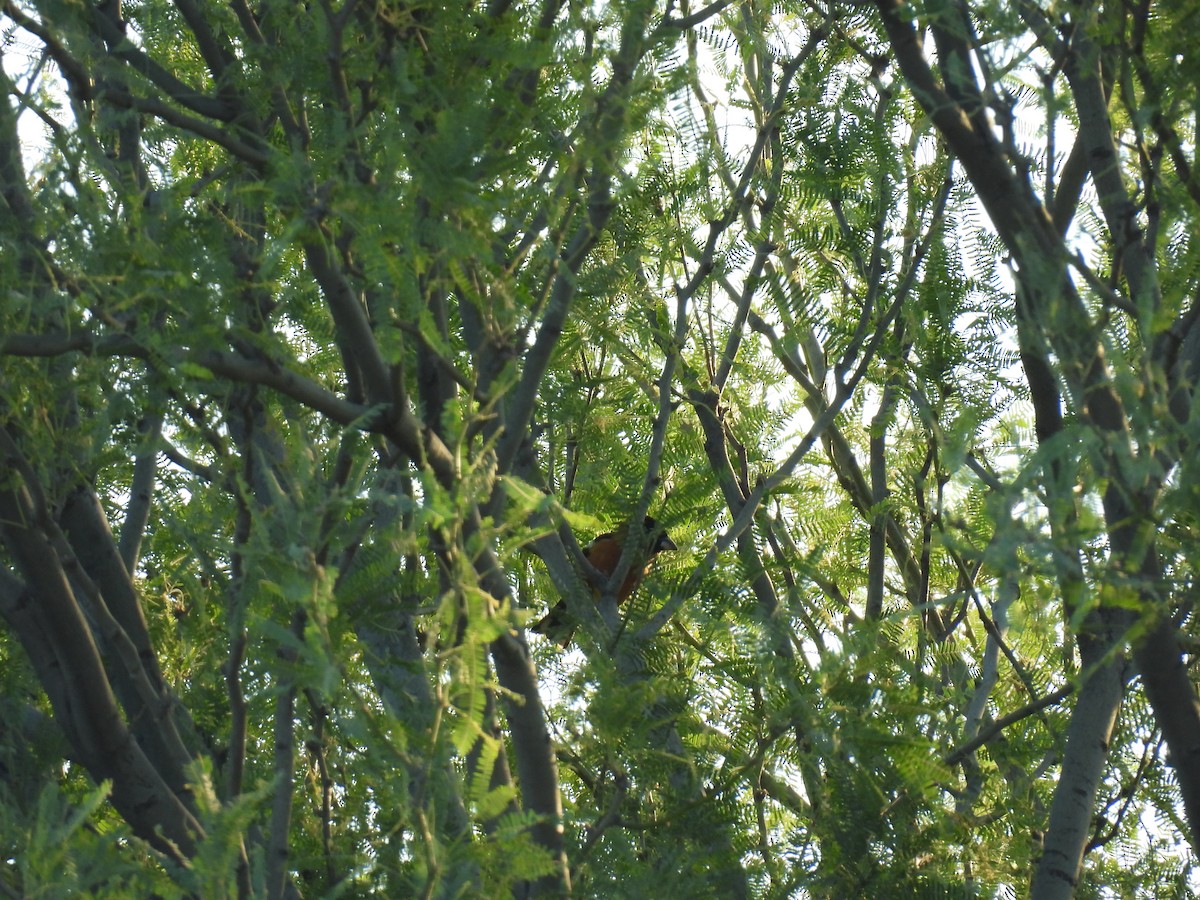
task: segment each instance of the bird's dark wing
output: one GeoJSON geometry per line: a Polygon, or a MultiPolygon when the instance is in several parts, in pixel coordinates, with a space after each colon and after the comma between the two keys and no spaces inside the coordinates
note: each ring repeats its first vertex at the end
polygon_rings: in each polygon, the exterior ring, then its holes
{"type": "Polygon", "coordinates": [[[569,644],[577,627],[576,623],[568,621],[570,617],[565,601],[560,600],[547,614],[531,626],[532,631],[543,635],[561,646],[565,649],[569,644]]]}

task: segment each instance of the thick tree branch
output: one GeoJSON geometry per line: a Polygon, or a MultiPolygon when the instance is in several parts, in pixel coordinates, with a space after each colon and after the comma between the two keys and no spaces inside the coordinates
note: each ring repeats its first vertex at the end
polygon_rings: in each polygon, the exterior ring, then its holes
{"type": "Polygon", "coordinates": [[[120,533],[119,552],[126,572],[133,573],[137,571],[141,545],[153,506],[154,490],[157,483],[159,447],[163,417],[161,413],[155,413],[141,423],[143,438],[134,458],[134,470],[129,491],[130,495],[120,533]]]}
{"type": "Polygon", "coordinates": [[[13,479],[0,492],[0,531],[40,608],[27,622],[36,624],[52,656],[36,660],[54,684],[61,676],[62,693],[50,693],[57,717],[77,755],[95,781],[113,780],[113,803],[138,835],[170,857],[182,863],[193,854],[204,831],[151,764],[126,725],[117,704],[95,642],[56,551],[45,530],[53,525],[29,478],[28,469],[6,429],[0,428],[0,452],[13,479]]]}
{"type": "Polygon", "coordinates": [[[138,48],[129,40],[124,31],[124,23],[110,15],[105,4],[93,7],[92,22],[97,32],[103,39],[113,57],[120,60],[169,96],[175,102],[201,116],[222,121],[233,121],[237,112],[223,100],[214,98],[182,82],[154,59],[138,48]]]}

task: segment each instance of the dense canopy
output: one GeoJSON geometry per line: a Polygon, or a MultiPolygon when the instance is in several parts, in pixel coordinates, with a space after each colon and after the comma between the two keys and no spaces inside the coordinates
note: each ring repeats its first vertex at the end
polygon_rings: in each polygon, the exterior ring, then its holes
{"type": "Polygon", "coordinates": [[[0,203],[0,895],[121,897],[1185,897],[1200,880],[1200,708],[1194,683],[1200,524],[1200,175],[1196,175],[1200,8],[1185,0],[714,0],[395,2],[391,0],[8,0],[3,8],[0,203]],[[644,568],[647,514],[671,535],[634,593],[618,607],[619,585],[644,568]],[[527,629],[560,601],[576,631],[567,650],[527,629]],[[587,541],[612,530],[627,540],[599,571],[587,541]]]}

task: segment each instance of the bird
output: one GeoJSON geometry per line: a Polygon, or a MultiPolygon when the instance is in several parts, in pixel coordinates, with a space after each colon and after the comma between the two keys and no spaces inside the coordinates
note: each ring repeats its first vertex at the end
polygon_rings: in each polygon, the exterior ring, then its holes
{"type": "MultiPolygon", "coordinates": [[[[619,606],[629,599],[653,566],[654,558],[661,552],[679,549],[664,529],[652,516],[645,516],[640,537],[644,549],[635,555],[627,573],[616,593],[616,602],[619,606]]],[[[633,523],[625,522],[614,531],[598,535],[582,552],[590,564],[607,578],[611,578],[619,563],[633,523]]],[[[569,644],[578,625],[572,619],[565,601],[561,599],[548,613],[531,627],[532,631],[543,635],[566,648],[569,644]]]]}

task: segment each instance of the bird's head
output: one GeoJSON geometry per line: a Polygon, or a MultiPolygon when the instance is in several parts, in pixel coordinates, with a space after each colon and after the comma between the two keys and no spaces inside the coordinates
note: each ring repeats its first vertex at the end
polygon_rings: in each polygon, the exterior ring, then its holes
{"type": "Polygon", "coordinates": [[[664,551],[678,550],[677,546],[668,535],[664,527],[658,523],[652,516],[645,516],[643,527],[648,538],[651,556],[664,551]]]}

